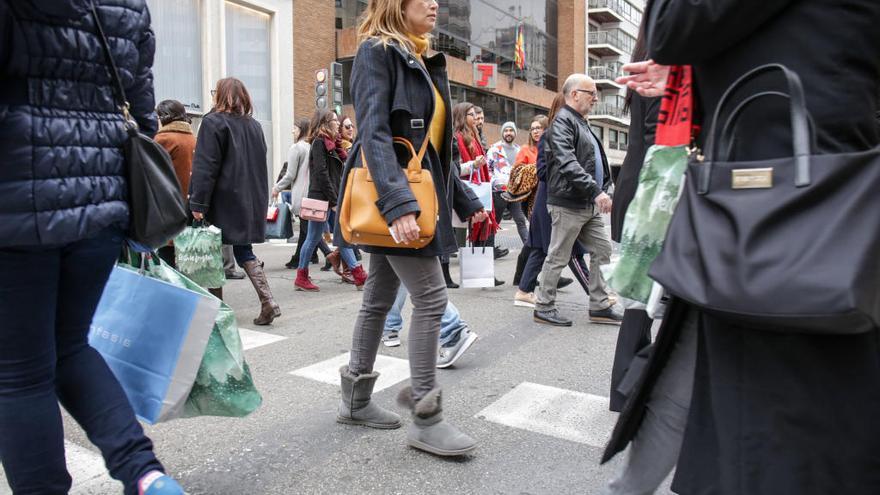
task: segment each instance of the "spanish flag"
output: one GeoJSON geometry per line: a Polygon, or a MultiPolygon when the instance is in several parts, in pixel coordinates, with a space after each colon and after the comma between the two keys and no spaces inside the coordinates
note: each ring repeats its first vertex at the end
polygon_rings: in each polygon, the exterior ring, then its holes
{"type": "Polygon", "coordinates": [[[523,70],[525,67],[525,50],[524,41],[523,24],[521,23],[517,25],[516,32],[515,55],[515,67],[520,70],[523,70]]]}

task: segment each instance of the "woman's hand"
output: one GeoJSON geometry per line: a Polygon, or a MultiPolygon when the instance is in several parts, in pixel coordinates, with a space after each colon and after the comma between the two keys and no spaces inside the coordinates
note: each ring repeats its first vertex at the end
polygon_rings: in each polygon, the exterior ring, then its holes
{"type": "Polygon", "coordinates": [[[205,216],[203,213],[199,212],[192,211],[193,218],[196,220],[203,220],[205,216]]]}
{"type": "Polygon", "coordinates": [[[630,63],[621,66],[623,71],[632,75],[618,77],[615,81],[619,84],[624,84],[629,88],[635,91],[642,96],[647,97],[658,97],[663,96],[667,79],[669,75],[669,66],[657,64],[652,60],[630,63]]]}
{"type": "Polygon", "coordinates": [[[481,155],[476,157],[474,161],[475,163],[475,168],[477,168],[481,167],[487,163],[486,160],[485,156],[481,155]]]}
{"type": "Polygon", "coordinates": [[[406,244],[418,240],[420,229],[417,223],[415,213],[411,213],[398,218],[393,221],[390,228],[393,236],[398,243],[406,244]]]}
{"type": "Polygon", "coordinates": [[[273,188],[272,191],[272,195],[271,195],[273,200],[277,199],[277,198],[279,195],[279,191],[273,188]]]}
{"type": "Polygon", "coordinates": [[[487,220],[489,217],[488,213],[484,209],[480,209],[470,217],[473,223],[480,223],[487,220]]]}

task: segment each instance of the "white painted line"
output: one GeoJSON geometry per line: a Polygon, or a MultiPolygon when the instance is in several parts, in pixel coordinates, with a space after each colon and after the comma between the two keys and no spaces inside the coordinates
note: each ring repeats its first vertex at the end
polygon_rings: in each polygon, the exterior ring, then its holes
{"type": "Polygon", "coordinates": [[[297,243],[290,243],[285,239],[270,239],[261,245],[280,247],[291,247],[295,248],[297,243]]]}
{"type": "MultiPolygon", "coordinates": [[[[116,495],[123,492],[123,487],[121,483],[111,478],[107,472],[103,459],[100,455],[66,440],[65,443],[65,451],[67,467],[73,481],[70,495],[116,495]]],[[[4,472],[0,468],[0,495],[13,495],[8,485],[4,472]]]]}
{"type": "MultiPolygon", "coordinates": [[[[378,355],[373,370],[381,373],[374,388],[374,392],[378,392],[410,378],[409,364],[407,360],[381,355],[378,355]]],[[[340,382],[339,369],[349,362],[349,352],[319,363],[290,372],[290,374],[338,386],[340,382]]]]}
{"type": "Polygon", "coordinates": [[[478,418],[508,426],[597,447],[603,447],[610,435],[616,419],[616,414],[608,410],[609,402],[608,398],[527,382],[523,382],[497,401],[477,414],[478,418]]]}
{"type": "Polygon", "coordinates": [[[273,334],[251,330],[245,328],[239,327],[239,333],[241,338],[243,350],[248,350],[274,343],[288,339],[285,337],[273,334]]]}

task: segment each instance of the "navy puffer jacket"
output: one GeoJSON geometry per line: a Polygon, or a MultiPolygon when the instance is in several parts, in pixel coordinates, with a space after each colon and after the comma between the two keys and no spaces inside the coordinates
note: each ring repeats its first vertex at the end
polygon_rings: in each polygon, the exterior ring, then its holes
{"type": "MultiPolygon", "coordinates": [[[[88,238],[109,227],[127,228],[129,216],[127,202],[128,193],[121,147],[126,138],[122,117],[114,101],[110,77],[90,7],[92,0],[0,0],[0,247],[50,245],[61,245],[88,238]]],[[[150,16],[144,0],[94,0],[123,82],[133,115],[144,134],[151,136],[156,132],[152,71],[155,42],[150,26],[150,16]]]]}

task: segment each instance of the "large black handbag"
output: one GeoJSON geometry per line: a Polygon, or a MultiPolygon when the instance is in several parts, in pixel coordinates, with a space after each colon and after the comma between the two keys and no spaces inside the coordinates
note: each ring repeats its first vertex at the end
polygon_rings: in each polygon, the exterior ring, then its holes
{"type": "Polygon", "coordinates": [[[114,95],[125,119],[124,124],[128,137],[123,147],[128,181],[130,220],[130,229],[128,235],[132,240],[154,249],[162,246],[178,234],[187,226],[188,216],[171,158],[167,151],[150,138],[140,133],[136,122],[129,113],[129,106],[121,80],[94,3],[91,4],[92,13],[104,51],[113,85],[114,95]]]}
{"type": "Polygon", "coordinates": [[[704,161],[689,163],[684,194],[672,218],[663,249],[648,273],[674,295],[713,314],[758,329],[793,333],[856,334],[880,327],[880,146],[861,152],[815,155],[815,129],[811,129],[801,81],[796,73],[777,63],[758,67],[739,78],[722,96],[711,123],[704,161]],[[793,156],[759,161],[729,161],[738,117],[744,108],[767,97],[784,97],[790,100],[793,156]],[[734,93],[757,76],[771,72],[781,72],[785,77],[789,92],[764,91],[742,99],[719,129],[719,116],[734,93]]]}

